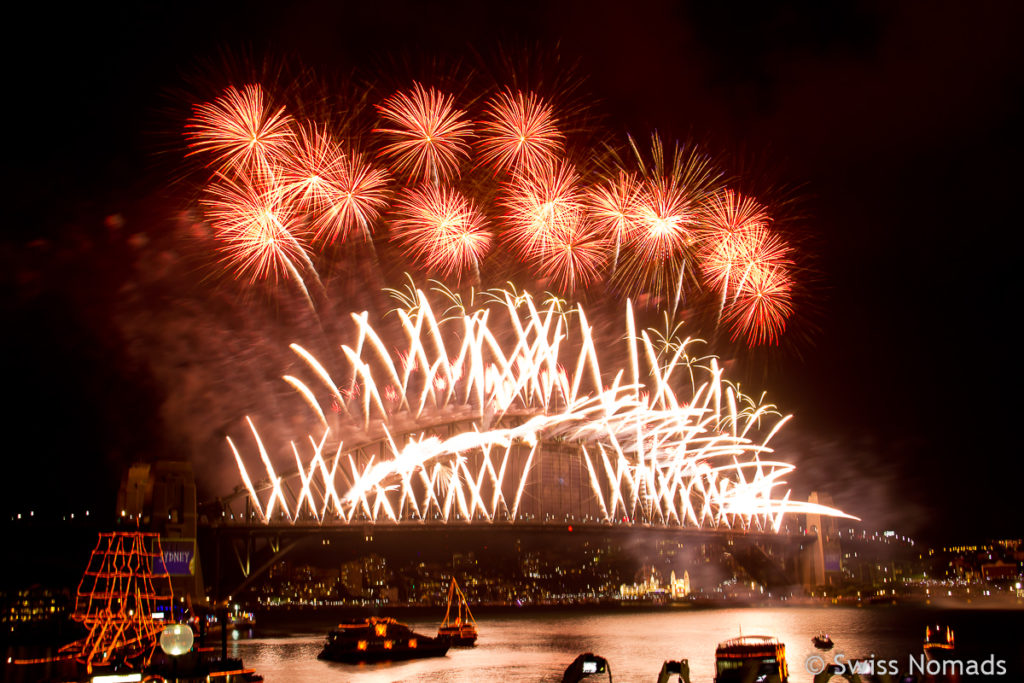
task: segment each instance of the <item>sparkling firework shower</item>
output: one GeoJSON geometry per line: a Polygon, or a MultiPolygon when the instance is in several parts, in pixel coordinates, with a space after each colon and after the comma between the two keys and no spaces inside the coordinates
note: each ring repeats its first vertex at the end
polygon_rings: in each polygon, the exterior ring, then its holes
{"type": "Polygon", "coordinates": [[[568,309],[556,298],[541,306],[528,294],[490,291],[491,305],[446,318],[435,311],[423,291],[416,291],[397,312],[406,346],[391,353],[384,333],[370,323],[368,313],[351,315],[358,331],[353,344],[340,347],[347,361],[341,369],[329,369],[299,344],[291,347],[306,366],[305,378],[284,377],[310,408],[320,428],[291,442],[296,486],[289,486],[277,471],[253,420],[247,419],[266,477],[256,485],[238,445],[228,440],[257,518],[266,523],[355,523],[367,521],[466,523],[539,521],[523,510],[524,496],[536,498],[546,460],[574,458],[586,475],[585,496],[594,501],[594,512],[582,521],[778,531],[787,513],[814,513],[850,517],[839,510],[789,499],[783,479],[795,467],[771,457],[770,440],[789,419],[750,398],[726,381],[715,358],[699,363],[686,353],[691,341],[659,346],[646,331],[637,332],[631,306],[626,309],[625,366],[602,370],[594,331],[583,308],[568,309]],[[557,444],[568,444],[575,454],[568,455],[557,444]]]}
{"type": "Polygon", "coordinates": [[[722,185],[723,174],[702,150],[665,144],[654,134],[648,153],[629,138],[630,157],[607,159],[605,138],[566,134],[555,97],[508,88],[476,97],[463,107],[451,93],[416,82],[375,104],[377,123],[360,134],[341,135],[322,121],[297,119],[258,83],[230,87],[211,102],[196,104],[185,131],[190,153],[212,170],[203,205],[230,268],[253,279],[295,279],[305,293],[308,279],[317,279],[316,260],[337,257],[326,245],[356,241],[377,250],[393,243],[408,264],[453,283],[472,282],[487,287],[526,275],[566,294],[592,290],[594,286],[661,308],[708,311],[705,320],[728,326],[731,337],[753,345],[778,343],[794,310],[796,253],[774,227],[769,207],[722,185]]]}

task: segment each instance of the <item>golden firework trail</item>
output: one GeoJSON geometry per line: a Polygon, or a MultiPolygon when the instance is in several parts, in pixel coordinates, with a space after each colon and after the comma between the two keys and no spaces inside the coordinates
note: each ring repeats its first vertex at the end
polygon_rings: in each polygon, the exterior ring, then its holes
{"type": "Polygon", "coordinates": [[[553,515],[526,511],[525,499],[543,498],[547,463],[573,461],[580,472],[578,493],[588,512],[572,520],[609,524],[646,524],[699,528],[780,531],[786,514],[809,513],[851,517],[837,509],[791,499],[783,478],[796,467],[773,457],[769,442],[788,420],[768,405],[749,399],[728,382],[714,357],[696,364],[687,353],[687,341],[662,349],[647,331],[637,332],[631,305],[626,306],[625,368],[602,369],[593,329],[581,305],[570,315],[555,298],[540,306],[530,294],[502,291],[489,297],[497,303],[453,316],[435,313],[425,293],[416,289],[415,298],[397,311],[406,346],[393,352],[365,313],[351,315],[357,331],[353,345],[340,346],[346,361],[340,374],[333,374],[301,345],[291,345],[308,370],[307,381],[289,374],[285,379],[310,407],[320,427],[290,446],[296,469],[288,477],[279,474],[253,421],[247,419],[266,477],[255,485],[239,448],[228,438],[256,519],[264,523],[351,524],[373,522],[502,523],[562,521],[553,515]]]}

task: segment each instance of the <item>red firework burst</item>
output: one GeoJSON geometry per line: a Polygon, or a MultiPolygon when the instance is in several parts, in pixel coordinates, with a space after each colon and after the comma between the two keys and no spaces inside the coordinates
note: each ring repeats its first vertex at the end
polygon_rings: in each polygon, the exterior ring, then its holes
{"type": "Polygon", "coordinates": [[[789,249],[767,229],[770,218],[764,207],[751,197],[744,197],[728,189],[708,197],[702,211],[702,222],[704,230],[700,252],[702,269],[709,282],[718,289],[726,290],[742,280],[746,271],[755,264],[782,263],[789,249]]]}
{"type": "Polygon", "coordinates": [[[693,262],[696,249],[700,215],[698,210],[705,197],[718,184],[718,175],[711,165],[709,158],[694,147],[687,149],[676,144],[673,155],[666,160],[665,148],[656,133],[652,138],[650,163],[631,138],[629,142],[638,162],[641,180],[628,229],[623,236],[623,256],[613,275],[616,285],[630,295],[650,294],[655,302],[671,294],[674,308],[681,303],[688,289],[688,282],[695,284],[693,262]]]}
{"type": "Polygon", "coordinates": [[[398,200],[398,216],[393,223],[394,232],[393,239],[402,245],[406,255],[429,270],[438,271],[445,277],[453,273],[460,275],[467,269],[477,267],[492,243],[492,236],[485,228],[483,217],[470,200],[454,189],[442,186],[429,185],[405,192],[398,200]]]}
{"type": "Polygon", "coordinates": [[[300,229],[294,211],[279,188],[258,188],[252,184],[242,183],[221,176],[207,187],[207,196],[202,202],[215,233],[224,243],[225,258],[241,273],[250,275],[252,280],[273,276],[275,280],[280,276],[295,276],[294,260],[303,256],[304,247],[296,236],[300,229]]]}
{"type": "Polygon", "coordinates": [[[414,180],[422,178],[437,182],[458,176],[460,162],[469,156],[469,139],[472,134],[471,123],[465,119],[465,112],[453,107],[453,98],[432,88],[426,88],[415,82],[412,91],[395,93],[377,108],[381,116],[395,127],[373,130],[386,134],[390,141],[381,152],[392,160],[396,171],[414,180]]]}
{"type": "Polygon", "coordinates": [[[281,160],[280,183],[286,197],[293,202],[299,210],[318,213],[328,208],[332,203],[334,192],[332,181],[337,174],[342,154],[340,146],[336,144],[328,133],[314,124],[308,127],[304,126],[299,128],[291,153],[281,160]]]}
{"type": "Polygon", "coordinates": [[[536,255],[536,250],[542,248],[558,231],[571,232],[584,218],[583,194],[578,183],[578,175],[571,166],[563,164],[538,174],[517,174],[508,186],[503,202],[506,209],[505,220],[509,228],[506,238],[523,257],[528,259],[536,255]]]}
{"type": "Polygon", "coordinates": [[[587,192],[587,204],[589,212],[597,228],[601,230],[618,244],[634,236],[638,228],[639,217],[638,213],[641,194],[641,185],[634,174],[630,174],[620,171],[617,177],[590,188],[587,192]]]}
{"type": "Polygon", "coordinates": [[[608,251],[608,243],[580,213],[579,218],[575,223],[561,223],[547,238],[534,259],[537,263],[541,272],[552,279],[561,291],[569,292],[598,280],[601,267],[607,259],[608,251]]]}
{"type": "Polygon", "coordinates": [[[642,260],[661,261],[678,257],[694,239],[694,233],[698,220],[694,201],[690,192],[671,177],[651,178],[645,185],[638,198],[635,214],[635,229],[629,235],[629,243],[639,254],[642,260]]]}
{"type": "Polygon", "coordinates": [[[552,106],[534,93],[525,94],[519,91],[514,94],[505,90],[492,98],[488,104],[485,116],[480,125],[481,140],[479,146],[481,163],[492,166],[496,171],[508,170],[536,174],[546,167],[553,165],[556,156],[562,152],[564,137],[557,127],[552,106]]]}
{"type": "Polygon", "coordinates": [[[385,207],[390,193],[388,186],[389,177],[386,172],[373,166],[357,153],[349,152],[340,158],[333,184],[334,193],[330,207],[315,221],[316,233],[315,238],[332,243],[339,237],[344,241],[354,229],[358,228],[368,240],[372,230],[372,223],[378,218],[385,207]]]}
{"type": "Polygon", "coordinates": [[[731,337],[734,341],[742,335],[750,346],[766,343],[775,343],[785,327],[786,320],[792,313],[792,281],[786,269],[782,266],[758,265],[749,269],[733,301],[726,306],[723,319],[731,326],[731,337]]]}
{"type": "Polygon", "coordinates": [[[368,238],[372,230],[372,225],[383,209],[389,196],[387,174],[369,164],[358,154],[345,152],[327,133],[314,127],[299,130],[294,151],[282,169],[282,186],[286,198],[294,203],[295,207],[310,214],[315,232],[314,240],[332,243],[339,238],[344,242],[355,229],[368,238]]]}
{"type": "Polygon", "coordinates": [[[757,226],[738,234],[733,234],[723,239],[709,241],[702,250],[701,268],[712,286],[724,292],[740,287],[750,271],[758,266],[788,266],[792,264],[790,247],[779,237],[766,227],[757,226]]]}
{"type": "Polygon", "coordinates": [[[220,169],[250,174],[269,175],[281,156],[286,155],[293,136],[291,129],[292,118],[284,113],[284,106],[275,109],[265,102],[262,87],[251,83],[240,91],[233,86],[228,87],[222,96],[212,102],[194,106],[193,116],[186,125],[186,137],[189,141],[190,153],[211,153],[215,164],[220,169]]]}
{"type": "Polygon", "coordinates": [[[509,228],[505,238],[525,261],[534,265],[540,273],[555,280],[564,292],[595,280],[608,252],[608,243],[587,217],[584,203],[585,197],[578,183],[578,176],[573,167],[563,164],[553,168],[549,167],[541,174],[517,174],[509,185],[504,200],[506,211],[505,220],[509,228]]]}

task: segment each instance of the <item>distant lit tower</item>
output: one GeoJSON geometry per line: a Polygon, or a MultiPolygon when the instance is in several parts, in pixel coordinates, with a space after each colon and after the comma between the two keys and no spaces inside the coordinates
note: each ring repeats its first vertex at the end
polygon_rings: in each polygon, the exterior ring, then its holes
{"type": "Polygon", "coordinates": [[[654,592],[660,589],[663,583],[662,573],[656,567],[650,564],[644,564],[634,577],[634,583],[644,588],[645,592],[654,592]]]}
{"type": "MultiPolygon", "coordinates": [[[[835,518],[814,514],[806,514],[806,525],[809,532],[816,534],[816,541],[804,550],[801,560],[801,577],[803,585],[809,587],[838,585],[842,580],[841,550],[837,524],[835,518]]],[[[809,503],[830,506],[834,505],[831,497],[828,493],[812,492],[809,497],[809,503]]]]}
{"type": "Polygon", "coordinates": [[[672,598],[682,598],[687,596],[691,593],[689,572],[684,570],[682,579],[677,579],[674,569],[670,576],[670,583],[669,587],[672,598]]]}

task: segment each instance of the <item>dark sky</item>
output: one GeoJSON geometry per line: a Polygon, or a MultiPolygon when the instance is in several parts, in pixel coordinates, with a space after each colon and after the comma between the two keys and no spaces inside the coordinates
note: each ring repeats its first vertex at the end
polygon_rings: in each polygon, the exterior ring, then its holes
{"type": "Polygon", "coordinates": [[[2,223],[8,450],[4,510],[24,510],[50,491],[71,503],[111,507],[112,484],[125,460],[164,449],[154,442],[160,393],[138,368],[124,367],[116,331],[97,293],[116,291],[123,276],[102,218],[120,213],[130,225],[158,221],[180,209],[165,189],[172,166],[162,159],[160,130],[181,124],[168,119],[167,94],[223,52],[297,57],[310,67],[367,74],[400,55],[460,58],[506,46],[538,45],[578,64],[614,135],[650,130],[697,139],[798,191],[818,275],[804,340],[774,357],[772,395],[798,418],[808,438],[830,443],[837,473],[857,472],[869,508],[875,467],[884,464],[888,505],[924,511],[907,517],[915,532],[938,539],[1022,533],[1016,498],[1022,483],[1017,417],[1019,364],[1011,326],[1019,313],[1016,257],[1024,65],[1018,39],[1024,13],[1014,3],[849,3],[838,8],[809,3],[457,3],[441,5],[411,2],[307,3],[142,3],[117,13],[93,5],[24,17],[7,28],[5,177],[10,209],[2,223]]]}

